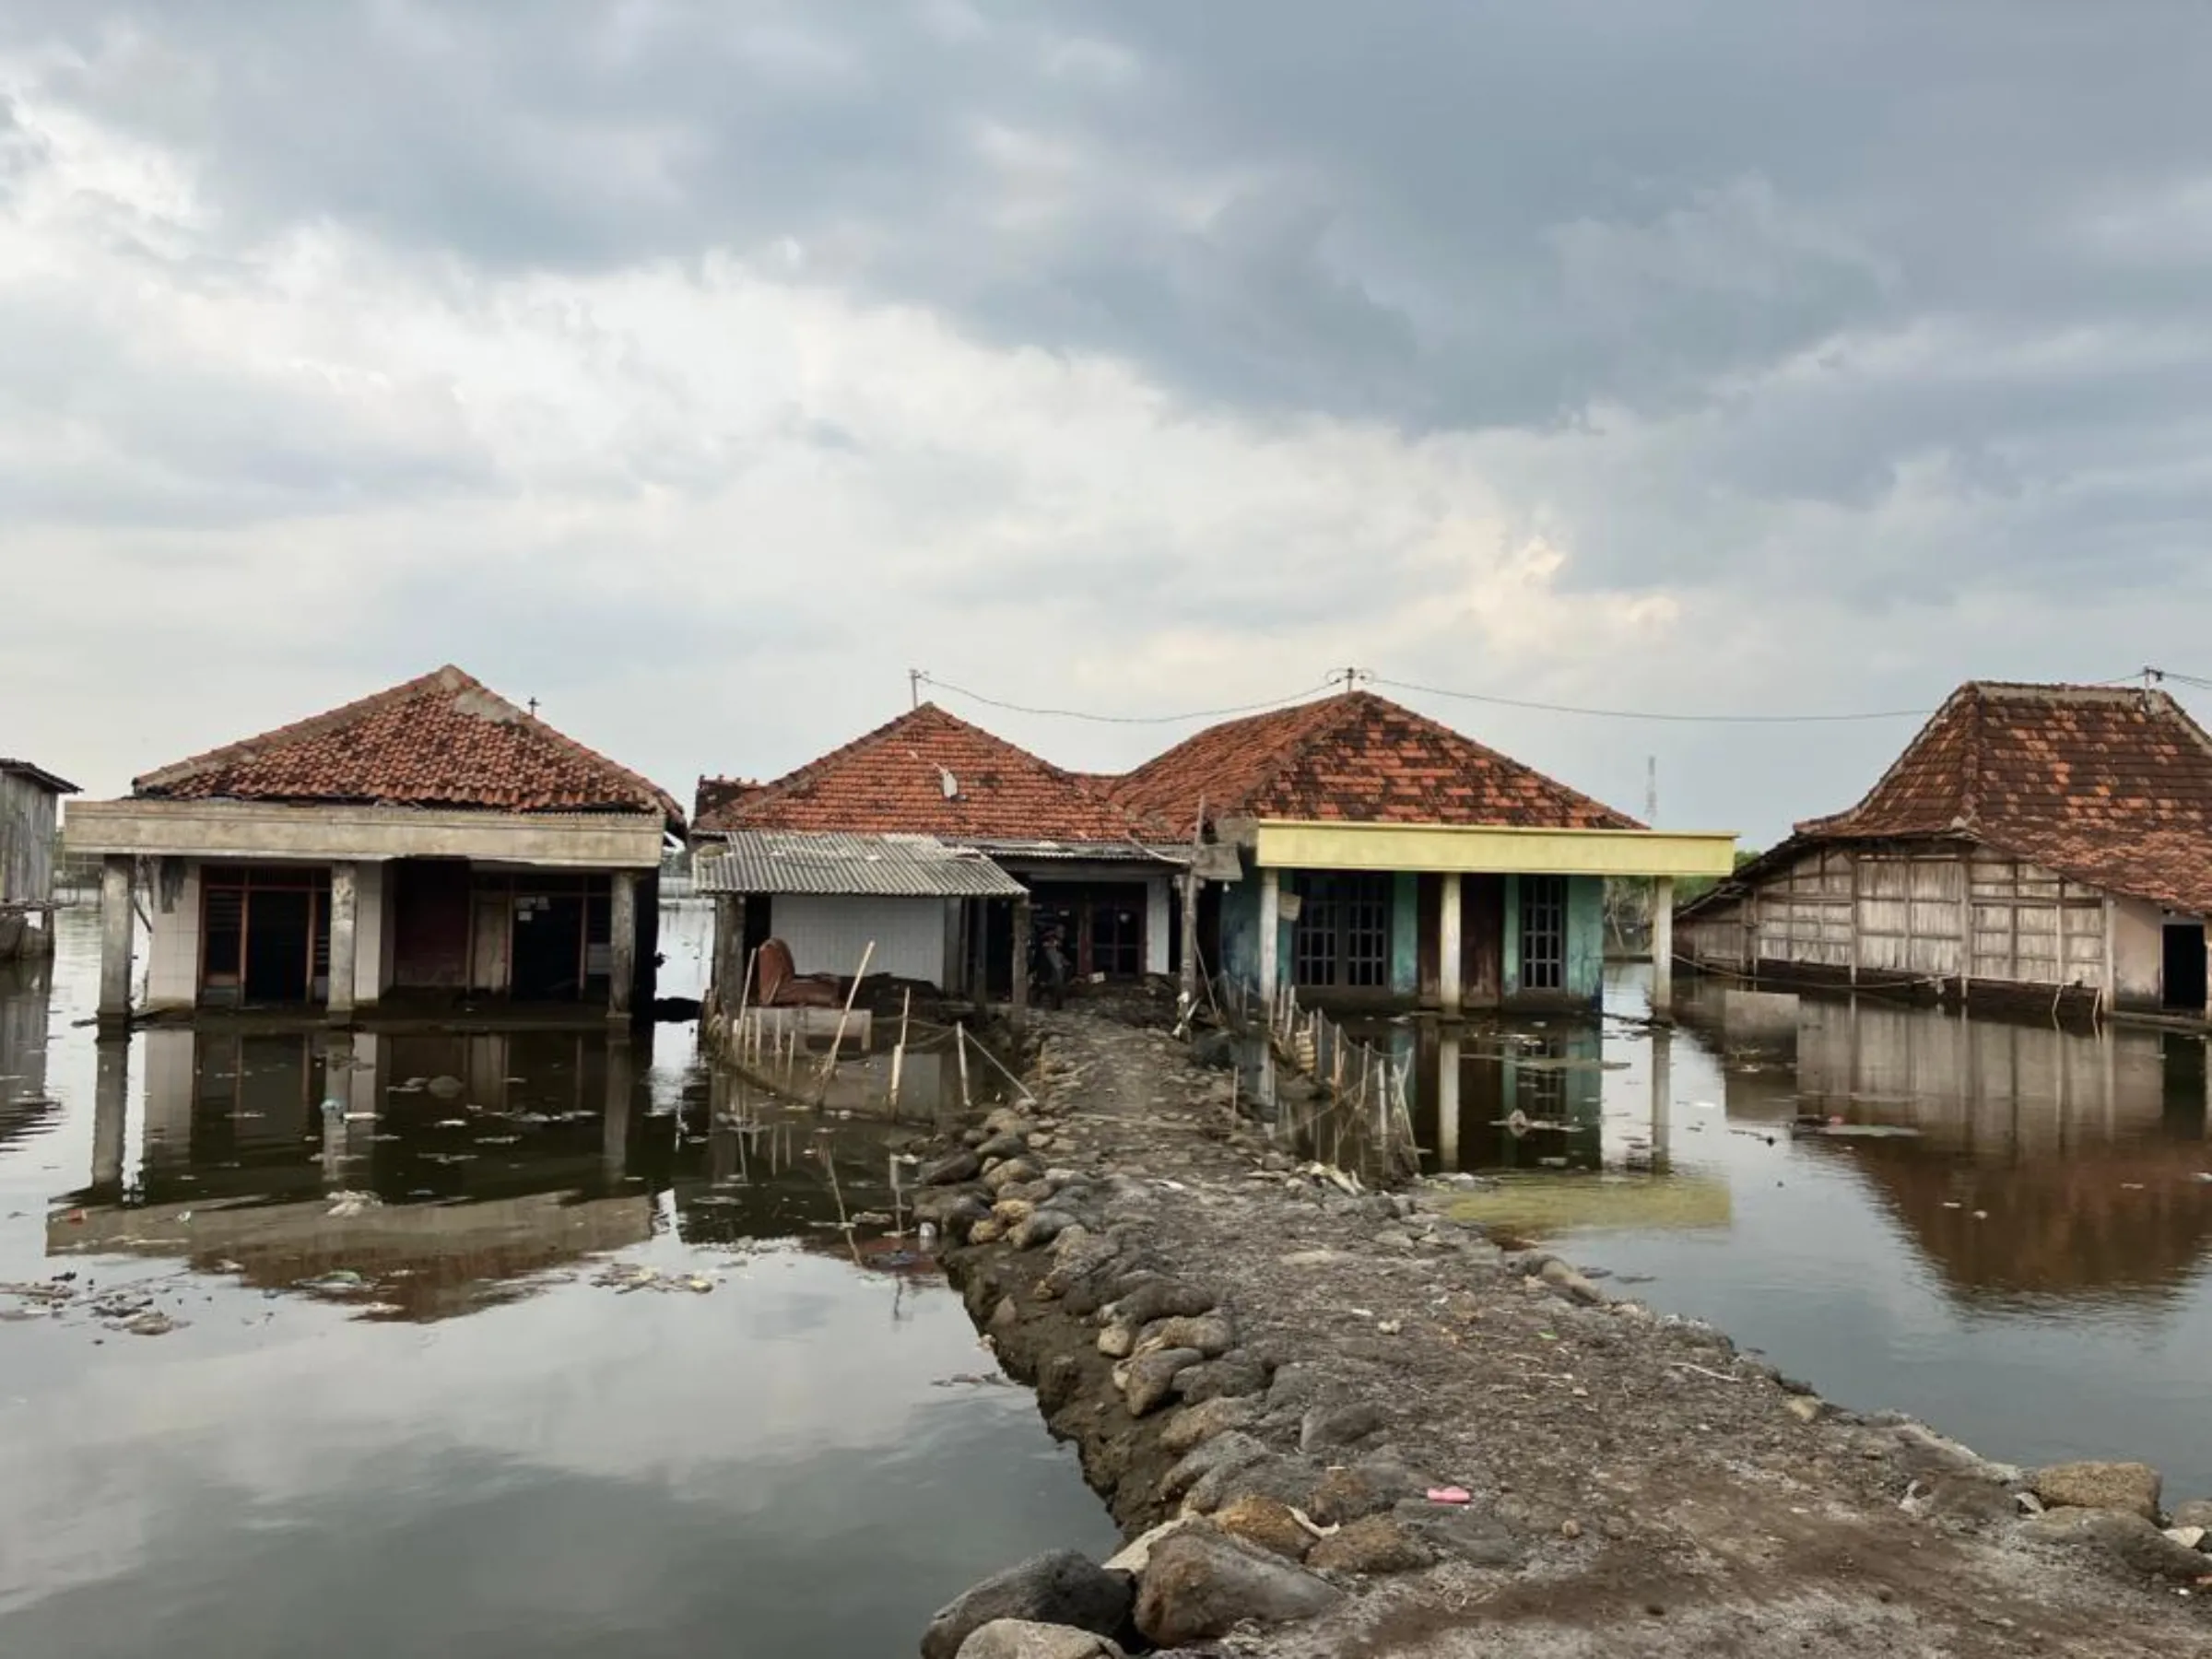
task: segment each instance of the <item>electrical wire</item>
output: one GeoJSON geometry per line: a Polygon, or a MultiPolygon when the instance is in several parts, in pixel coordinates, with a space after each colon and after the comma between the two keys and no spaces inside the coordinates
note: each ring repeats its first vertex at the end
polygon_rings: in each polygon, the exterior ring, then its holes
{"type": "Polygon", "coordinates": [[[1840,713],[1762,714],[1689,713],[1608,709],[1524,700],[1453,689],[1370,676],[1371,683],[1429,695],[1523,710],[1599,718],[1687,724],[1788,724],[1852,723],[1909,718],[1925,718],[1936,711],[1923,708],[1840,713]]]}
{"type": "MultiPolygon", "coordinates": [[[[1938,711],[1932,707],[1837,712],[1747,713],[1689,712],[1606,708],[1507,697],[1401,680],[1358,669],[1338,669],[1319,684],[1283,697],[1255,703],[1159,715],[1119,715],[1068,709],[1025,705],[997,699],[917,671],[915,677],[922,683],[993,708],[1023,714],[1126,725],[1155,725],[1218,719],[1280,709],[1332,691],[1367,685],[1496,707],[1591,718],[1684,724],[1781,725],[1859,724],[1904,719],[1926,719],[1938,711]]],[[[2212,692],[2212,682],[2171,670],[2147,668],[2088,684],[2115,687],[2155,678],[2212,692]]]]}
{"type": "Polygon", "coordinates": [[[1114,715],[1066,709],[1029,706],[996,699],[926,674],[917,674],[919,682],[995,709],[1024,714],[1088,721],[1101,724],[1141,725],[1178,724],[1190,721],[1218,719],[1282,708],[1328,691],[1341,678],[1326,681],[1286,696],[1250,704],[1159,715],[1114,715]]]}

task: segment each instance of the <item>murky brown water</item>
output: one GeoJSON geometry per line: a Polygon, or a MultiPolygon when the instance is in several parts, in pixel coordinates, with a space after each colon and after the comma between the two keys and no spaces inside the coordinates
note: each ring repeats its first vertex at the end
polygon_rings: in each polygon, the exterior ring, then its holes
{"type": "MultiPolygon", "coordinates": [[[[1435,1169],[1481,1171],[1491,1182],[1466,1194],[1468,1211],[1616,1272],[1625,1290],[1663,1308],[1704,1316],[1845,1405],[1913,1411],[1996,1458],[2030,1464],[2073,1456],[2143,1457],[2163,1467],[2174,1500],[2212,1495],[2212,1141],[2207,1140],[2206,1047],[2201,1035],[2121,1027],[2097,1034],[1981,1020],[1886,1004],[1768,995],[1702,982],[1693,988],[1654,1092],[1655,1043],[1622,1018],[1470,1025],[1455,1046],[1431,1025],[1394,1027],[1392,1039],[1415,1062],[1417,1128],[1435,1169]],[[1799,1116],[1839,1120],[1830,1134],[1794,1133],[1799,1116]]],[[[1608,980],[1608,1011],[1638,1020],[1649,1010],[1643,974],[1630,970],[1608,980]]]]}
{"type": "MultiPolygon", "coordinates": [[[[0,1653],[86,1655],[293,1653],[864,1653],[909,1652],[930,1611],[982,1574],[1047,1546],[1111,1548],[1112,1529],[1021,1391],[1001,1385],[955,1298],[906,1243],[840,1218],[888,1206],[892,1129],[766,1108],[716,1128],[686,1027],[624,1042],[594,1029],[330,1035],[212,1023],[102,1046],[70,1023],[90,1012],[95,942],[83,918],[66,918],[53,979],[0,978],[0,1281],[53,1287],[53,1299],[1,1295],[0,1345],[0,1653]]],[[[694,916],[676,918],[665,946],[681,973],[694,916]]]]}

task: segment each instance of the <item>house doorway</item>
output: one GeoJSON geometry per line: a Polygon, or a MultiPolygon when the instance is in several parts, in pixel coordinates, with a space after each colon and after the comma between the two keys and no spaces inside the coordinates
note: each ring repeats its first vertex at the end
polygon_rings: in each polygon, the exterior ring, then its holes
{"type": "Polygon", "coordinates": [[[470,868],[466,861],[409,859],[391,865],[393,927],[392,979],[400,988],[453,990],[466,985],[469,966],[470,868]]]}
{"type": "Polygon", "coordinates": [[[1116,980],[1135,979],[1143,973],[1147,956],[1147,889],[1143,883],[1084,883],[1037,881],[1032,886],[1035,937],[1057,928],[1073,973],[1080,977],[1100,976],[1116,980]]]}
{"type": "Polygon", "coordinates": [[[585,968],[585,900],[580,893],[547,894],[519,894],[514,898],[511,990],[516,1000],[575,1000],[582,995],[585,968]]]}
{"type": "Polygon", "coordinates": [[[2207,958],[2205,923],[2194,919],[2184,921],[2168,920],[2163,929],[2162,993],[2161,1005],[2165,1010],[2202,1014],[2207,1007],[2207,958]]]}
{"type": "Polygon", "coordinates": [[[302,1005],[327,995],[329,873],[326,867],[208,865],[203,868],[200,1001],[215,1006],[302,1005]]]}

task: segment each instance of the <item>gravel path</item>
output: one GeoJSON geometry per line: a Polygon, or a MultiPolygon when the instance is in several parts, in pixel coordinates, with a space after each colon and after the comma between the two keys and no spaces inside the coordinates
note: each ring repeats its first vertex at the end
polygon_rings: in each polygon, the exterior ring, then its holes
{"type": "MultiPolygon", "coordinates": [[[[1616,1302],[1573,1270],[1537,1253],[1508,1253],[1446,1215],[1448,1190],[1400,1200],[1348,1195],[1310,1177],[1229,1114],[1227,1077],[1200,1071],[1166,1034],[1085,1013],[1039,1015],[1038,1154],[1095,1191],[1088,1229],[1211,1290],[1235,1319],[1241,1348],[1274,1372],[1241,1429],[1290,1459],[1313,1409],[1373,1408],[1373,1431],[1305,1461],[1401,1471],[1408,1500],[1446,1483],[1472,1496],[1459,1525],[1484,1544],[1413,1572],[1330,1575],[1354,1594],[1314,1624],[1223,1640],[1219,1652],[1305,1656],[1857,1654],[2212,1654],[2212,1555],[2201,1586],[2128,1564],[2110,1540],[2063,1547],[2036,1542],[2014,1496],[2023,1478],[1911,1423],[1853,1417],[1776,1376],[1711,1329],[1616,1302]]],[[[1192,1406],[1129,1417],[1088,1323],[1035,1289],[1054,1254],[997,1242],[952,1252],[953,1268],[1016,1374],[1045,1377],[1040,1398],[1056,1430],[1081,1442],[1088,1473],[1132,1533],[1174,1512],[1159,1484],[1182,1452],[1160,1441],[1192,1406]]]]}

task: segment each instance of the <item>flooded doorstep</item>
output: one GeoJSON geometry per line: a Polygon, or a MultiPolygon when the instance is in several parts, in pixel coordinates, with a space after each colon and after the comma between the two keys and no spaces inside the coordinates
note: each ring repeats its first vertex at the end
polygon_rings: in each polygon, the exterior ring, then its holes
{"type": "Polygon", "coordinates": [[[100,1655],[329,1653],[889,1653],[910,1651],[930,1612],[982,1575],[1047,1545],[1106,1551],[1113,1530],[1021,1390],[1003,1386],[956,1298],[905,1244],[836,1224],[887,1202],[890,1128],[759,1113],[749,1131],[715,1130],[683,1027],[625,1044],[589,1030],[344,1040],[223,1028],[141,1034],[120,1057],[68,1025],[89,1008],[95,941],[69,916],[52,986],[0,984],[0,1280],[60,1288],[46,1298],[1,1297],[0,1389],[0,1651],[100,1655]]]}

